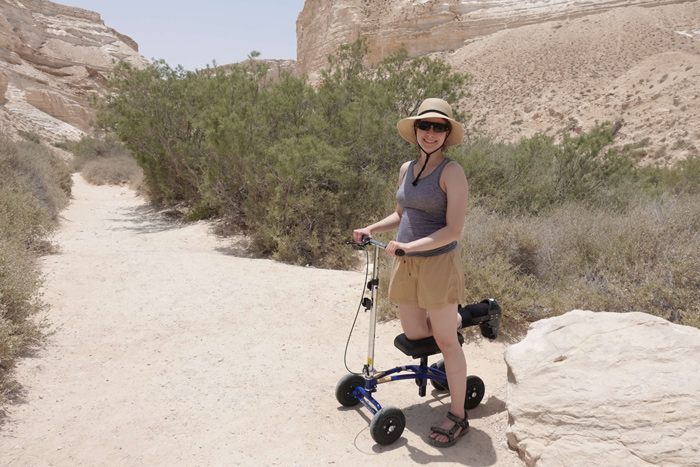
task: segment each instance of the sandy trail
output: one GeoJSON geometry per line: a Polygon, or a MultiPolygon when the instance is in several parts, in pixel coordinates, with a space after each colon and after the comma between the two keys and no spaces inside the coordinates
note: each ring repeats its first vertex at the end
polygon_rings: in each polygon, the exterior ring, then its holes
{"type": "MultiPolygon", "coordinates": [[[[524,465],[506,445],[504,343],[475,342],[465,346],[470,374],[478,374],[486,383],[487,393],[483,404],[470,412],[471,432],[454,447],[443,451],[424,442],[429,426],[440,422],[448,408],[445,397],[429,388],[427,397],[420,398],[412,381],[382,385],[376,397],[383,404],[403,408],[408,423],[401,440],[390,446],[375,445],[369,433],[370,412],[363,408],[341,408],[334,397],[335,384],[346,372],[342,362],[345,343],[364,282],[364,274],[290,266],[267,260],[246,258],[232,242],[214,237],[208,223],[178,225],[161,218],[125,187],[92,187],[75,175],[74,195],[56,239],[63,252],[42,259],[47,279],[45,295],[56,331],[45,348],[20,362],[16,377],[24,386],[0,428],[0,465],[24,466],[135,465],[372,465],[393,466],[438,462],[444,465],[501,466],[524,465]]],[[[379,324],[376,345],[376,366],[381,369],[412,362],[392,346],[394,336],[400,332],[398,322],[379,324]]],[[[366,353],[367,315],[360,315],[348,357],[351,370],[360,371],[366,353]]]]}

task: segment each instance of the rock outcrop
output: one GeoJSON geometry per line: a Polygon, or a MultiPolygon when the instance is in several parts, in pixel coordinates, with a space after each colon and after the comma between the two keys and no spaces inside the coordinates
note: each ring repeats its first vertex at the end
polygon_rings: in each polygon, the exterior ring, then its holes
{"type": "Polygon", "coordinates": [[[0,101],[0,132],[14,134],[21,130],[35,133],[50,141],[79,138],[89,127],[90,120],[95,116],[90,104],[91,96],[105,92],[106,75],[118,60],[126,60],[138,66],[146,65],[147,61],[138,53],[138,46],[132,39],[106,26],[98,13],[41,0],[0,0],[0,101]]]}
{"type": "Polygon", "coordinates": [[[610,313],[575,310],[565,315],[532,323],[525,340],[506,349],[505,359],[508,366],[507,407],[509,415],[508,442],[530,466],[566,465],[571,466],[607,465],[622,466],[695,466],[700,458],[700,330],[680,325],[643,313],[610,313]]]}
{"type": "Polygon", "coordinates": [[[410,56],[432,55],[444,58],[455,70],[471,74],[470,97],[459,105],[471,115],[469,126],[512,141],[538,133],[557,135],[565,131],[576,133],[587,130],[604,121],[623,121],[617,142],[637,146],[640,164],[657,164],[700,155],[700,72],[696,63],[700,60],[700,2],[691,0],[585,0],[581,1],[561,0],[489,0],[469,2],[454,0],[367,1],[363,0],[307,0],[297,20],[297,69],[315,80],[327,63],[327,56],[336,52],[340,44],[352,42],[360,34],[367,37],[370,49],[369,62],[377,62],[402,46],[406,47],[410,56]]]}

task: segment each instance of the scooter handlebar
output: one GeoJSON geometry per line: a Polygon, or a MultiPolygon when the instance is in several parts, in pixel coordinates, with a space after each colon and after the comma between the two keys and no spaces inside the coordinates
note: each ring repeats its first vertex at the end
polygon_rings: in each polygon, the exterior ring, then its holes
{"type": "MultiPolygon", "coordinates": [[[[380,247],[386,249],[387,245],[381,242],[375,240],[368,236],[363,236],[362,239],[361,245],[366,246],[364,245],[371,244],[372,244],[380,247]]],[[[401,249],[397,249],[395,252],[396,256],[397,256],[401,257],[405,255],[405,251],[401,249]]]]}

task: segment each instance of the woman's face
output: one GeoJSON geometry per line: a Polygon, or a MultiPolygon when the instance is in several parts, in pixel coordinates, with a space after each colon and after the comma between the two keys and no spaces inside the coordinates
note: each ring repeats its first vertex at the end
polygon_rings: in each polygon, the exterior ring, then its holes
{"type": "Polygon", "coordinates": [[[435,151],[443,145],[449,134],[449,131],[436,132],[434,126],[431,124],[427,130],[422,129],[418,126],[425,126],[426,123],[435,123],[449,127],[449,122],[445,119],[435,117],[433,118],[420,119],[416,124],[415,128],[417,140],[421,148],[427,153],[435,151]],[[422,121],[424,124],[420,125],[422,121]]]}

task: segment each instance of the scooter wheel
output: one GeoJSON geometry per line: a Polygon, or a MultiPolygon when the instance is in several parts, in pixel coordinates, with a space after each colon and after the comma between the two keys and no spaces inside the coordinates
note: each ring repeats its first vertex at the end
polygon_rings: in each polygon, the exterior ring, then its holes
{"type": "Polygon", "coordinates": [[[485,386],[483,381],[477,376],[472,375],[467,377],[467,391],[465,399],[465,410],[469,410],[474,408],[478,406],[482,400],[484,396],[485,392],[485,386]]]}
{"type": "Polygon", "coordinates": [[[348,407],[356,405],[361,401],[354,396],[353,391],[359,386],[364,386],[365,382],[365,378],[361,375],[353,374],[352,373],[346,375],[340,379],[336,386],[335,392],[336,398],[341,405],[348,407]]]}
{"type": "MultiPolygon", "coordinates": [[[[433,379],[431,379],[431,383],[434,388],[439,391],[449,390],[448,384],[446,380],[444,382],[433,379]]],[[[429,366],[432,368],[434,368],[440,371],[445,372],[445,363],[442,359],[437,362],[429,366]]]]}
{"type": "Polygon", "coordinates": [[[391,406],[387,406],[378,411],[373,418],[370,424],[370,433],[375,442],[382,445],[388,445],[398,440],[401,436],[404,430],[406,424],[406,420],[404,414],[399,408],[391,406]]]}

